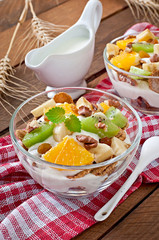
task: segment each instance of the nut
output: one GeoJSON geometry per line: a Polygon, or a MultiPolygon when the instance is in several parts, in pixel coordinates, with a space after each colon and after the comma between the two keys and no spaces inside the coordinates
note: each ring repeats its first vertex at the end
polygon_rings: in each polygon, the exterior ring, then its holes
{"type": "MultiPolygon", "coordinates": [[[[149,88],[153,91],[157,93],[159,93],[159,78],[149,78],[148,80],[149,88]]],[[[152,74],[152,76],[159,76],[159,71],[154,71],[152,74]]]]}
{"type": "Polygon", "coordinates": [[[18,139],[22,140],[26,134],[27,132],[25,130],[19,129],[20,130],[16,130],[16,135],[18,139]]]}
{"type": "Polygon", "coordinates": [[[89,108],[84,106],[80,106],[78,110],[78,114],[86,117],[91,116],[92,112],[89,108]]]}
{"type": "Polygon", "coordinates": [[[102,143],[106,144],[110,146],[111,146],[111,138],[105,137],[101,139],[100,138],[99,142],[102,143]]]}
{"type": "Polygon", "coordinates": [[[127,44],[125,50],[125,52],[132,52],[132,44],[134,43],[131,42],[127,44]]]}
{"type": "Polygon", "coordinates": [[[132,38],[136,38],[137,37],[133,35],[129,35],[125,37],[124,40],[132,38]]]}
{"type": "Polygon", "coordinates": [[[26,131],[29,133],[40,126],[38,122],[34,119],[32,121],[27,124],[26,131]]]}
{"type": "Polygon", "coordinates": [[[48,143],[41,143],[43,144],[39,145],[38,150],[37,150],[39,154],[44,154],[52,148],[52,146],[48,143]]]}
{"type": "Polygon", "coordinates": [[[121,105],[119,101],[111,99],[109,99],[108,102],[108,104],[110,107],[113,106],[116,108],[121,109],[122,106],[121,105]]]}
{"type": "Polygon", "coordinates": [[[54,101],[57,103],[65,103],[65,102],[69,103],[73,103],[73,98],[72,100],[71,96],[64,92],[61,92],[57,93],[54,97],[54,101]]]}
{"type": "Polygon", "coordinates": [[[84,147],[88,150],[92,148],[93,148],[97,147],[98,143],[99,142],[95,139],[89,136],[83,135],[77,135],[76,138],[79,142],[84,143],[84,147]]]}
{"type": "Polygon", "coordinates": [[[105,123],[99,122],[98,121],[97,127],[101,129],[106,129],[106,127],[105,123]]]}
{"type": "Polygon", "coordinates": [[[158,44],[158,40],[156,39],[150,39],[152,40],[148,41],[149,43],[154,44],[158,44]]]}
{"type": "Polygon", "coordinates": [[[150,58],[150,61],[153,62],[159,62],[159,54],[155,54],[157,53],[153,54],[150,58]]]}
{"type": "Polygon", "coordinates": [[[136,80],[129,77],[121,73],[119,73],[118,76],[119,81],[126,82],[133,86],[137,86],[137,81],[136,80]]]}

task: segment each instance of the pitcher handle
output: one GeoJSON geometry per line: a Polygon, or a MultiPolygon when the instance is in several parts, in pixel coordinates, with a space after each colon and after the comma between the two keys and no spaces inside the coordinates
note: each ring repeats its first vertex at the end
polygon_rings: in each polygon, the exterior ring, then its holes
{"type": "Polygon", "coordinates": [[[83,11],[81,16],[78,21],[77,24],[81,24],[81,23],[87,26],[92,29],[93,33],[95,34],[99,26],[101,20],[102,14],[102,5],[100,1],[98,0],[89,0],[86,5],[83,11]]]}

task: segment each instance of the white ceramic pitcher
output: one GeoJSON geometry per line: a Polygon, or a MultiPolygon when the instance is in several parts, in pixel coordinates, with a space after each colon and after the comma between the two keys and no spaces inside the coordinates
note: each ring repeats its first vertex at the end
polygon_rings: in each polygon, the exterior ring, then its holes
{"type": "Polygon", "coordinates": [[[95,38],[95,34],[99,26],[102,15],[102,3],[98,0],[89,0],[86,5],[82,14],[78,21],[70,28],[43,47],[34,49],[29,52],[28,53],[25,58],[25,62],[26,66],[34,71],[38,79],[44,82],[48,85],[47,90],[51,90],[52,88],[65,87],[85,87],[87,82],[83,79],[90,67],[93,58],[94,52],[95,38]]]}

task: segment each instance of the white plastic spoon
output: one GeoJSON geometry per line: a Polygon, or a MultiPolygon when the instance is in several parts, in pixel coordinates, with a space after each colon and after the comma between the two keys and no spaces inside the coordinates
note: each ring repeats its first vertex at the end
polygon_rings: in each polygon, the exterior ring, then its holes
{"type": "Polygon", "coordinates": [[[102,221],[106,219],[112,212],[120,200],[131,186],[135,181],[139,175],[144,169],[144,168],[154,160],[159,157],[159,136],[155,136],[146,140],[143,145],[138,163],[136,166],[136,167],[125,183],[123,185],[113,197],[96,213],[94,217],[96,221],[102,221]]]}

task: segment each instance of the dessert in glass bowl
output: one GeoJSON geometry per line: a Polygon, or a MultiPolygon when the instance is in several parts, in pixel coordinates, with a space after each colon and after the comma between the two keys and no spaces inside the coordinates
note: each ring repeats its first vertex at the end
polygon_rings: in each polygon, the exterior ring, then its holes
{"type": "Polygon", "coordinates": [[[63,88],[52,91],[55,95],[53,99],[48,100],[47,96],[48,92],[41,93],[29,99],[19,106],[13,115],[10,125],[10,132],[14,147],[21,162],[28,172],[37,182],[50,191],[66,197],[74,197],[85,196],[104,189],[117,179],[127,167],[134,155],[140,142],[142,128],[141,121],[135,110],[124,101],[117,97],[99,90],[84,88],[78,88],[82,95],[85,90],[85,95],[80,97],[74,101],[68,93],[76,88],[63,88]]]}
{"type": "Polygon", "coordinates": [[[125,97],[131,105],[144,113],[159,114],[159,32],[157,31],[153,32],[147,29],[142,32],[131,35],[125,35],[117,38],[108,43],[104,51],[104,60],[107,71],[111,81],[115,89],[121,97],[125,97]]]}

